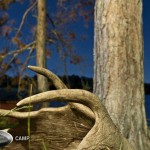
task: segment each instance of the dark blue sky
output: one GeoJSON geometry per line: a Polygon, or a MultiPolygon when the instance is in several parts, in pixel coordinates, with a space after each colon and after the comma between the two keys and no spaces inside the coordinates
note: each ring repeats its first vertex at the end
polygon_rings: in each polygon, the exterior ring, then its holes
{"type": "MultiPolygon", "coordinates": [[[[82,17],[79,17],[78,20],[73,23],[67,24],[64,28],[64,30],[68,30],[72,31],[76,33],[76,37],[74,41],[72,42],[73,46],[74,52],[79,55],[83,58],[83,62],[79,65],[74,65],[69,63],[69,57],[67,60],[67,70],[69,75],[75,74],[78,75],[84,76],[93,77],[93,28],[93,20],[88,23],[88,27],[85,27],[85,22],[84,22],[82,17]],[[85,36],[87,40],[81,40],[81,36],[85,36]]],[[[52,53],[52,57],[49,59],[47,59],[47,68],[59,75],[64,75],[64,68],[60,59],[59,55],[56,51],[56,47],[55,46],[51,46],[52,53]]],[[[30,1],[25,1],[23,5],[19,4],[20,3],[11,5],[9,11],[9,15],[10,19],[12,19],[17,20],[14,26],[15,26],[16,30],[19,27],[21,20],[22,17],[29,4],[27,3],[30,1]]],[[[28,15],[27,19],[26,20],[27,23],[22,27],[22,31],[24,35],[29,37],[33,34],[28,30],[31,28],[31,24],[36,24],[36,20],[35,18],[28,15]]],[[[51,1],[47,1],[48,7],[48,11],[50,15],[56,12],[56,2],[58,1],[52,0],[51,1]]],[[[1,45],[1,46],[5,47],[7,43],[4,39],[1,45]]],[[[31,65],[35,65],[35,59],[31,59],[30,64],[31,65]]],[[[27,73],[31,75],[31,76],[35,74],[31,71],[27,70],[27,73]]],[[[21,61],[22,60],[27,56],[23,54],[20,57],[21,61]]],[[[14,49],[12,44],[10,44],[12,49],[14,49]]],[[[9,75],[14,73],[9,71],[9,75]]],[[[30,41],[26,41],[27,44],[30,41]]]]}
{"type": "MultiPolygon", "coordinates": [[[[86,41],[77,40],[74,42],[75,46],[75,49],[77,49],[78,53],[84,57],[85,57],[85,63],[81,65],[81,69],[83,70],[79,70],[77,66],[69,65],[68,63],[68,70],[69,74],[81,74],[78,72],[82,71],[82,74],[86,76],[93,77],[93,38],[94,34],[93,31],[94,29],[93,22],[90,23],[88,28],[84,28],[83,26],[83,22],[82,21],[75,24],[71,27],[73,28],[79,33],[85,33],[89,36],[88,37],[86,41]]],[[[144,46],[144,81],[150,83],[150,14],[150,1],[148,0],[143,0],[143,28],[144,46]]],[[[55,58],[54,56],[50,62],[52,62],[48,65],[50,69],[51,68],[50,66],[53,61],[54,63],[55,58]]],[[[59,67],[59,63],[56,63],[56,67],[57,65],[59,69],[62,67],[59,67]]],[[[59,71],[58,72],[59,74],[59,71]]]]}
{"type": "MultiPolygon", "coordinates": [[[[67,27],[71,29],[75,32],[77,33],[76,39],[74,40],[73,44],[75,52],[84,58],[84,60],[80,66],[70,64],[68,58],[67,61],[67,66],[68,74],[70,75],[74,74],[86,76],[91,77],[93,77],[93,39],[94,35],[93,30],[94,30],[93,23],[93,19],[85,29],[83,19],[81,17],[78,22],[74,22],[73,24],[66,26],[67,29],[67,27]],[[86,40],[81,40],[80,36],[84,34],[85,36],[86,34],[86,40]]],[[[150,62],[150,14],[150,1],[148,0],[143,0],[143,26],[144,46],[144,78],[145,82],[149,82],[150,84],[150,66],[149,68],[150,62]]],[[[53,72],[57,74],[62,75],[64,74],[64,71],[63,66],[59,58],[59,56],[54,47],[52,47],[52,57],[48,60],[47,65],[48,69],[52,70],[53,72]]],[[[26,9],[23,5],[17,4],[15,7],[18,9],[14,9],[12,5],[12,9],[10,9],[10,17],[16,19],[17,17],[16,27],[20,25],[19,24],[21,17],[26,9]]],[[[29,23],[25,26],[23,28],[24,31],[28,29],[30,27],[30,23],[34,23],[34,21],[32,21],[32,18],[28,17],[28,21],[29,23]]],[[[30,62],[31,65],[35,65],[35,59],[32,59],[30,62]]],[[[53,10],[55,9],[55,5],[50,5],[49,9],[53,10]]],[[[30,74],[33,75],[33,72],[29,71],[26,71],[30,74]]],[[[51,0],[51,4],[57,1],[51,0]]],[[[21,58],[25,57],[22,54],[21,58]]],[[[27,7],[27,1],[25,1],[26,5],[27,7]]],[[[5,45],[5,42],[2,43],[5,45]]]]}
{"type": "Polygon", "coordinates": [[[146,82],[150,83],[150,14],[149,16],[150,12],[150,1],[148,0],[143,0],[143,27],[144,43],[144,78],[145,82],[146,82]]]}

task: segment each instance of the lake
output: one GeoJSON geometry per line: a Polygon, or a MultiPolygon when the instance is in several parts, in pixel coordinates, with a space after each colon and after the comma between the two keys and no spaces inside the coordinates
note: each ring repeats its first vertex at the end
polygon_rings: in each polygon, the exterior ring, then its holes
{"type": "Polygon", "coordinates": [[[145,95],[145,103],[146,115],[148,124],[150,127],[150,95],[145,95]]]}

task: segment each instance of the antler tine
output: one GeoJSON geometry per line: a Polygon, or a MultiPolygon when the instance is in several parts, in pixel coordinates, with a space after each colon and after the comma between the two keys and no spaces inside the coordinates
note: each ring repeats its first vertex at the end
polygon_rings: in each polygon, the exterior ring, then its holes
{"type": "Polygon", "coordinates": [[[28,116],[33,117],[35,117],[38,113],[38,111],[32,112],[14,112],[10,110],[8,110],[0,109],[0,116],[3,117],[9,117],[20,118],[24,119],[22,118],[27,118],[28,116]]]}
{"type": "Polygon", "coordinates": [[[65,108],[66,110],[68,106],[63,106],[65,107],[55,108],[43,108],[37,111],[25,112],[17,112],[16,110],[16,112],[9,110],[0,109],[0,114],[1,118],[2,116],[6,117],[4,116],[9,117],[17,118],[20,119],[18,118],[23,119],[30,117],[30,118],[34,118],[40,114],[40,113],[45,111],[54,112],[61,112],[65,110],[65,108]]]}
{"type": "Polygon", "coordinates": [[[35,66],[28,66],[29,70],[30,68],[31,70],[36,72],[42,75],[43,75],[49,79],[50,79],[53,84],[56,88],[57,89],[67,89],[67,87],[55,74],[48,70],[47,69],[35,66]]]}
{"type": "MultiPolygon", "coordinates": [[[[60,78],[55,75],[55,74],[48,70],[47,69],[35,66],[28,66],[29,70],[30,68],[31,70],[43,75],[49,79],[50,79],[53,84],[56,88],[57,89],[68,89],[66,85],[60,80],[60,78]]],[[[81,112],[85,112],[83,113],[85,114],[89,117],[94,120],[95,118],[93,113],[88,107],[84,106],[81,104],[73,103],[69,103],[69,105],[73,108],[75,108],[81,112]]]]}
{"type": "Polygon", "coordinates": [[[96,109],[96,108],[100,107],[104,107],[102,103],[99,102],[99,98],[93,94],[89,92],[84,90],[74,89],[61,89],[59,90],[49,91],[37,94],[30,97],[24,99],[17,103],[17,106],[20,106],[25,105],[30,103],[30,104],[42,102],[49,101],[55,101],[72,102],[79,103],[85,105],[90,108],[94,113],[96,109]]]}

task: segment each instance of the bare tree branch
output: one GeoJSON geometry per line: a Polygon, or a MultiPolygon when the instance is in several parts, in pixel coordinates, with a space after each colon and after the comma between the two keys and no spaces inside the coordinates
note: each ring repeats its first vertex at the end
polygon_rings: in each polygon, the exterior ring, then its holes
{"type": "Polygon", "coordinates": [[[55,26],[54,22],[48,13],[49,12],[46,12],[46,16],[51,24],[54,29],[55,27],[55,26]]]}
{"type": "Polygon", "coordinates": [[[7,70],[12,62],[13,62],[18,55],[19,54],[13,54],[13,56],[7,64],[5,68],[5,71],[3,72],[7,71],[7,70]]]}
{"type": "Polygon", "coordinates": [[[22,18],[22,20],[18,30],[16,34],[17,37],[18,35],[19,34],[24,23],[24,21],[28,13],[34,8],[37,3],[37,1],[35,1],[25,12],[22,18]]]}
{"type": "Polygon", "coordinates": [[[31,47],[30,51],[22,67],[21,72],[22,72],[26,69],[26,65],[27,66],[33,52],[34,48],[35,47],[31,47]]]}
{"type": "Polygon", "coordinates": [[[27,49],[30,49],[30,47],[33,47],[36,42],[34,41],[26,45],[22,48],[21,49],[13,50],[12,51],[7,53],[4,57],[8,57],[6,56],[16,54],[18,53],[18,54],[23,52],[27,49]]]}

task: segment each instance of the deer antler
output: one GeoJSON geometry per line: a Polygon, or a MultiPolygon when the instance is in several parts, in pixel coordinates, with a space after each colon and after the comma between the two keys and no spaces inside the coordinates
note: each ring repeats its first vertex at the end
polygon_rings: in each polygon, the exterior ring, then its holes
{"type": "Polygon", "coordinates": [[[123,146],[124,150],[128,150],[132,149],[126,140],[120,133],[109,116],[107,111],[103,104],[101,103],[100,102],[98,97],[88,91],[75,89],[60,89],[62,90],[57,90],[40,93],[24,99],[17,103],[17,106],[20,106],[25,105],[30,103],[32,104],[41,102],[52,101],[60,101],[80,103],[87,106],[88,107],[92,110],[95,116],[95,124],[91,130],[88,133],[79,145],[77,150],[81,150],[85,148],[85,149],[90,150],[96,147],[99,148],[109,148],[113,147],[116,150],[123,146]],[[95,138],[99,140],[98,141],[93,138],[93,137],[97,137],[95,138]]]}
{"type": "MultiPolygon", "coordinates": [[[[56,88],[57,89],[68,89],[67,87],[55,74],[48,70],[47,69],[35,66],[28,66],[28,68],[42,75],[43,75],[49,79],[56,88]]],[[[84,105],[75,103],[69,103],[69,106],[72,108],[76,109],[81,112],[85,114],[85,115],[93,120],[95,120],[94,114],[93,113],[89,108],[84,105]]],[[[3,115],[7,114],[8,115],[7,116],[19,118],[27,118],[29,114],[29,113],[21,112],[22,113],[18,112],[10,112],[10,110],[7,110],[0,109],[0,113],[3,115]],[[7,113],[5,112],[7,111],[7,113]]],[[[30,116],[32,118],[36,116],[41,112],[45,110],[43,109],[41,109],[39,113],[39,111],[30,112],[30,116]]],[[[54,109],[53,108],[49,108],[48,110],[51,111],[51,110],[52,109],[53,112],[54,109]]],[[[59,111],[59,109],[55,109],[56,112],[57,111],[59,111]]]]}
{"type": "Polygon", "coordinates": [[[20,106],[25,105],[30,103],[31,104],[40,102],[53,101],[65,101],[71,102],[80,103],[87,106],[88,107],[94,112],[97,106],[98,107],[104,107],[102,103],[100,105],[99,100],[99,98],[95,95],[89,92],[84,90],[74,89],[59,89],[61,90],[56,90],[44,92],[28,97],[22,100],[17,103],[17,106],[20,106]]]}
{"type": "MultiPolygon", "coordinates": [[[[51,72],[43,68],[29,66],[29,68],[47,77],[51,80],[58,90],[43,92],[24,99],[17,103],[17,106],[23,106],[21,105],[31,104],[49,101],[57,101],[70,102],[69,105],[65,106],[61,108],[45,108],[38,110],[40,111],[28,112],[15,112],[7,113],[9,112],[6,110],[0,110],[1,113],[4,114],[8,113],[8,115],[13,117],[20,118],[26,118],[31,117],[29,118],[40,117],[41,113],[45,111],[47,113],[51,112],[51,113],[55,112],[60,113],[64,111],[65,113],[70,111],[70,105],[74,107],[80,112],[81,112],[87,116],[91,115],[89,116],[92,121],[95,117],[95,124],[87,134],[82,140],[79,145],[75,142],[75,147],[77,147],[77,150],[81,150],[86,149],[86,150],[99,149],[109,149],[120,150],[118,149],[127,150],[133,150],[133,149],[127,141],[121,134],[114,124],[109,115],[104,105],[102,104],[97,96],[89,92],[84,90],[74,89],[67,89],[67,88],[61,80],[51,72]]],[[[71,120],[71,118],[68,118],[67,121],[71,120]]],[[[70,123],[66,122],[65,125],[70,123]]],[[[74,133],[78,130],[73,130],[75,131],[74,133]]],[[[73,149],[71,148],[73,147],[69,148],[67,149],[73,149]]],[[[39,123],[38,120],[37,118],[37,122],[39,123]]],[[[44,132],[45,134],[45,129],[44,132]]],[[[35,134],[36,136],[36,131],[35,134]]]]}
{"type": "MultiPolygon", "coordinates": [[[[28,68],[48,78],[56,88],[57,89],[68,89],[66,85],[59,79],[61,78],[58,78],[55,74],[48,70],[47,69],[35,66],[28,66],[28,68]]],[[[94,120],[95,120],[95,118],[93,112],[87,107],[83,105],[75,103],[69,103],[70,107],[73,108],[77,109],[78,111],[82,112],[87,116],[94,120]]]]}

